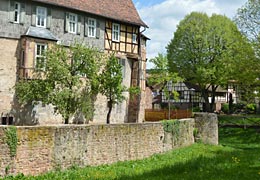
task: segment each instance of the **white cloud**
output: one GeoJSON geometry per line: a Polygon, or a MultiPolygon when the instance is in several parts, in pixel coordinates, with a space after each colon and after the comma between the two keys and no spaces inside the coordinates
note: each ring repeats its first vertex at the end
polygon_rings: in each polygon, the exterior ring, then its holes
{"type": "MultiPolygon", "coordinates": [[[[194,11],[203,12],[207,13],[209,15],[213,14],[211,13],[224,14],[231,18],[235,15],[237,8],[241,7],[247,0],[212,0],[166,0],[161,3],[150,6],[141,5],[139,1],[137,7],[142,20],[143,19],[150,28],[145,31],[145,35],[152,39],[147,44],[147,55],[148,59],[155,57],[159,53],[165,53],[166,49],[165,48],[169,42],[173,38],[173,34],[176,30],[176,28],[180,21],[188,14],[194,11]]],[[[148,63],[148,68],[151,68],[151,64],[148,63]]]]}

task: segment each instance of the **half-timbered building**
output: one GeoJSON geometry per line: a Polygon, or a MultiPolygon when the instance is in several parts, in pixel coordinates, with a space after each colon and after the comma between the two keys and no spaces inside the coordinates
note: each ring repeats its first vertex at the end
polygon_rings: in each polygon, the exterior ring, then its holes
{"type": "MultiPolygon", "coordinates": [[[[125,91],[126,100],[121,103],[116,105],[111,117],[111,123],[140,122],[144,119],[145,71],[146,58],[145,47],[146,38],[141,34],[147,26],[141,19],[132,1],[132,0],[33,0],[26,1],[17,0],[0,0],[0,103],[1,123],[8,124],[14,123],[19,124],[39,124],[61,123],[61,116],[54,115],[52,106],[34,105],[21,110],[17,105],[17,101],[13,87],[20,78],[32,78],[35,69],[40,69],[42,64],[42,55],[47,48],[51,48],[52,44],[58,43],[65,46],[69,46],[75,42],[81,42],[89,46],[95,47],[101,50],[105,53],[115,53],[123,67],[124,85],[128,87],[137,86],[141,88],[141,94],[132,99],[129,98],[129,94],[125,91]]],[[[99,95],[95,104],[95,115],[93,119],[93,123],[104,123],[106,118],[107,106],[107,100],[104,96],[99,95]]]]}

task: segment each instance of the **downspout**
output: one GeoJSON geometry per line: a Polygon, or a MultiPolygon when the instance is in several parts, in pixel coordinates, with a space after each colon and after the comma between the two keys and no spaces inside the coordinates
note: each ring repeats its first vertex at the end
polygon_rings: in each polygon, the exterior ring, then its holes
{"type": "MultiPolygon", "coordinates": [[[[139,54],[138,61],[138,71],[137,86],[140,88],[140,81],[141,79],[140,77],[142,73],[142,69],[141,67],[143,66],[140,66],[140,62],[142,65],[142,52],[141,48],[142,50],[141,45],[141,35],[145,30],[146,32],[146,27],[144,27],[144,28],[140,33],[139,31],[138,45],[139,43],[138,56],[139,54]]],[[[138,95],[138,105],[136,119],[136,123],[138,123],[139,116],[141,103],[141,94],[142,90],[141,88],[140,91],[140,93],[138,95]]]]}

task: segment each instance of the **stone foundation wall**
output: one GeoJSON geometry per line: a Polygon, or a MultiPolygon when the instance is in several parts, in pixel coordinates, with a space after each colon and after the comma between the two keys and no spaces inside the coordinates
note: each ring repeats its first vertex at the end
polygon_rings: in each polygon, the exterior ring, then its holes
{"type": "Polygon", "coordinates": [[[165,152],[178,147],[187,146],[194,143],[193,131],[195,126],[194,119],[185,119],[180,121],[179,126],[179,133],[178,138],[174,137],[172,133],[168,133],[164,131],[162,123],[125,124],[99,125],[82,125],[44,126],[22,127],[17,127],[17,133],[18,141],[16,155],[15,157],[10,157],[9,147],[7,144],[6,132],[7,126],[0,126],[0,146],[1,150],[0,157],[0,175],[23,173],[35,175],[59,168],[65,169],[73,165],[85,166],[90,165],[90,166],[104,164],[108,164],[120,161],[142,159],[157,153],[165,152]]]}

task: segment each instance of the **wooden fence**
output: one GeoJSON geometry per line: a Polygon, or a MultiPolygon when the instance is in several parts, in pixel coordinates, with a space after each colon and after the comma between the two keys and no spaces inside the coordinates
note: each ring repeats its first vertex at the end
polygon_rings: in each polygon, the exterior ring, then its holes
{"type": "MultiPolygon", "coordinates": [[[[146,109],[145,112],[145,121],[158,121],[162,120],[169,119],[169,111],[167,110],[160,110],[150,109],[146,109]]],[[[177,119],[188,118],[192,117],[192,111],[190,110],[171,110],[170,115],[170,119],[177,119]]]]}

